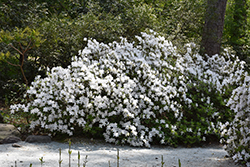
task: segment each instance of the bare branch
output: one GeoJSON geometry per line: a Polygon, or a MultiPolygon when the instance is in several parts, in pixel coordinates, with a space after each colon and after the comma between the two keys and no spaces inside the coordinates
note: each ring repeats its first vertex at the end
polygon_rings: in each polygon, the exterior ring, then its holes
{"type": "Polygon", "coordinates": [[[19,41],[19,46],[20,46],[22,53],[23,51],[23,47],[22,47],[20,42],[19,41]]]}
{"type": "Polygon", "coordinates": [[[24,71],[21,65],[20,68],[25,81],[26,87],[26,89],[28,85],[28,81],[24,73],[24,71]]]}
{"type": "Polygon", "coordinates": [[[34,47],[36,46],[34,45],[32,45],[29,49],[29,50],[33,48],[34,47]]]}
{"type": "Polygon", "coordinates": [[[7,63],[13,66],[19,67],[21,66],[16,64],[10,63],[8,60],[7,62],[7,63]]]}
{"type": "Polygon", "coordinates": [[[31,39],[28,45],[23,53],[23,55],[28,51],[31,44],[31,39]]]}
{"type": "Polygon", "coordinates": [[[11,44],[9,44],[12,48],[16,50],[19,54],[23,55],[23,53],[16,48],[11,44]]]}

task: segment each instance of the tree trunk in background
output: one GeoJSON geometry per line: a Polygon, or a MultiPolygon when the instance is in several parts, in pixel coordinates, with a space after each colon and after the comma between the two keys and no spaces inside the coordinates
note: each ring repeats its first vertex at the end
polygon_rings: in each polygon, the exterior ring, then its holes
{"type": "Polygon", "coordinates": [[[207,54],[210,56],[215,55],[213,54],[218,54],[220,53],[222,34],[223,34],[224,20],[225,12],[226,8],[227,0],[207,0],[207,7],[205,15],[205,22],[203,30],[201,45],[201,53],[203,54],[207,54]]]}

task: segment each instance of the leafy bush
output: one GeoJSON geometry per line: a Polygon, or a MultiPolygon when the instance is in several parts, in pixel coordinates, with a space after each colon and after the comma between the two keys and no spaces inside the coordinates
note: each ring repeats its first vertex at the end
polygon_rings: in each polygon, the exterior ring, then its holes
{"type": "Polygon", "coordinates": [[[46,7],[44,3],[42,3],[38,4],[37,2],[27,1],[23,1],[9,0],[5,1],[5,0],[0,2],[0,29],[11,31],[17,27],[20,28],[24,28],[28,26],[32,28],[33,28],[40,25],[38,24],[41,23],[43,19],[47,17],[48,12],[46,7]]]}
{"type": "Polygon", "coordinates": [[[35,58],[30,54],[30,50],[41,46],[39,45],[45,41],[41,39],[41,34],[37,31],[28,27],[24,28],[26,29],[21,29],[17,28],[10,32],[1,30],[0,33],[0,44],[4,49],[0,53],[0,73],[1,71],[0,78],[1,79],[0,86],[0,100],[3,100],[3,98],[8,101],[17,100],[23,96],[22,92],[24,92],[24,85],[21,84],[25,83],[28,87],[29,81],[33,80],[37,74],[38,68],[36,67],[35,58]]]}
{"type": "Polygon", "coordinates": [[[182,46],[187,43],[191,42],[200,43],[201,39],[201,35],[203,30],[204,20],[204,15],[206,8],[206,1],[200,0],[186,0],[178,1],[170,0],[168,1],[163,1],[162,2],[157,4],[161,4],[160,8],[154,7],[159,10],[157,10],[159,14],[157,15],[159,19],[161,27],[161,28],[160,32],[165,32],[163,33],[168,34],[168,40],[172,41],[172,43],[178,47],[183,48],[182,46]]]}
{"type": "Polygon", "coordinates": [[[242,67],[239,61],[231,61],[232,56],[226,52],[223,56],[216,55],[209,58],[205,61],[202,56],[196,53],[193,44],[186,45],[186,55],[180,55],[172,44],[164,38],[151,31],[151,33],[142,33],[142,36],[137,36],[137,41],[131,43],[122,37],[120,42],[115,42],[108,44],[100,43],[95,40],[89,40],[86,48],[79,52],[80,56],[72,58],[72,63],[67,68],[55,67],[48,71],[46,78],[37,77],[25,95],[31,100],[27,103],[11,105],[12,113],[19,112],[27,112],[35,116],[35,120],[31,124],[30,128],[34,129],[37,125],[48,130],[53,134],[64,133],[72,135],[79,126],[83,131],[96,135],[102,133],[107,142],[127,144],[135,146],[145,146],[150,147],[150,143],[161,143],[175,146],[180,143],[192,144],[205,140],[207,136],[219,133],[219,129],[223,122],[230,121],[233,115],[225,106],[223,97],[230,93],[232,87],[231,78],[237,76],[242,67]],[[207,89],[201,90],[206,85],[207,89]]]}
{"type": "Polygon", "coordinates": [[[226,51],[221,55],[215,55],[211,57],[203,57],[197,54],[197,49],[195,49],[195,46],[189,45],[188,52],[182,57],[182,61],[179,62],[183,68],[184,72],[181,72],[185,75],[188,75],[188,79],[186,83],[187,87],[186,97],[192,101],[188,103],[180,101],[183,107],[182,107],[184,118],[179,122],[178,122],[180,129],[179,131],[181,140],[185,142],[185,138],[189,138],[188,143],[192,144],[206,139],[211,134],[216,135],[218,138],[220,135],[220,127],[227,121],[231,122],[234,117],[234,113],[226,105],[226,104],[231,95],[232,90],[239,85],[239,79],[245,75],[241,72],[244,70],[244,62],[242,62],[237,58],[230,54],[226,51]],[[189,129],[189,133],[182,133],[187,131],[184,129],[189,129]]]}
{"type": "MultiPolygon", "coordinates": [[[[25,53],[24,72],[28,81],[32,82],[35,76],[42,73],[37,71],[39,68],[45,70],[47,67],[52,68],[57,66],[61,66],[65,68],[70,64],[73,56],[77,55],[78,51],[86,46],[86,42],[82,41],[84,37],[97,39],[99,41],[106,43],[114,41],[118,41],[120,36],[129,37],[139,33],[149,27],[150,28],[156,27],[156,17],[153,13],[153,9],[146,5],[139,5],[132,9],[132,4],[124,4],[122,11],[114,13],[108,13],[105,8],[105,6],[100,7],[99,3],[93,2],[87,4],[89,5],[84,7],[85,12],[81,11],[77,14],[73,12],[75,7],[77,6],[77,11],[80,7],[80,2],[66,1],[60,3],[60,5],[52,2],[24,2],[6,1],[0,8],[0,15],[3,25],[1,32],[4,34],[10,34],[10,37],[15,39],[10,41],[5,44],[0,43],[0,50],[5,53],[9,51],[14,59],[14,55],[21,59],[21,56],[16,54],[16,50],[7,46],[10,42],[18,49],[23,50],[18,46],[28,45],[30,40],[24,39],[22,29],[23,30],[28,29],[39,33],[43,42],[37,47],[32,49],[25,53]],[[59,8],[58,13],[53,12],[49,5],[59,8]],[[133,24],[129,22],[131,20],[143,21],[137,24],[133,24]],[[25,43],[17,40],[16,37],[21,38],[22,41],[25,40],[25,43]],[[130,8],[129,12],[125,10],[125,6],[130,8]],[[67,8],[73,9],[70,11],[63,11],[67,8]],[[32,27],[24,27],[29,24],[32,27]]],[[[12,97],[12,93],[8,92],[8,89],[2,90],[4,87],[8,88],[12,85],[18,84],[23,82],[18,75],[18,70],[16,70],[17,74],[16,75],[4,76],[2,82],[0,89],[0,99],[5,96],[12,97]],[[8,87],[4,86],[5,84],[9,85],[8,87]]],[[[5,59],[0,65],[1,69],[5,69],[10,65],[5,65],[6,61],[5,59]]],[[[112,8],[112,10],[120,5],[116,3],[112,8]]],[[[15,91],[14,86],[12,86],[13,93],[15,91]]],[[[16,89],[16,93],[20,90],[16,89]]],[[[81,3],[86,3],[82,1],[81,3]]]]}
{"type": "Polygon", "coordinates": [[[229,154],[235,161],[235,162],[239,162],[245,164],[249,167],[250,165],[250,151],[249,149],[250,141],[250,89],[249,84],[250,86],[250,76],[246,73],[244,73],[245,77],[242,77],[240,81],[241,85],[241,86],[237,87],[233,92],[232,95],[227,104],[235,113],[236,114],[234,120],[231,122],[227,122],[223,127],[222,136],[227,138],[221,141],[225,144],[225,148],[226,150],[229,154]]]}
{"type": "Polygon", "coordinates": [[[231,46],[236,53],[237,56],[242,60],[246,61],[247,63],[246,65],[249,71],[249,65],[250,59],[249,55],[250,51],[249,46],[249,19],[246,18],[249,17],[249,12],[248,8],[249,2],[244,2],[229,0],[228,3],[225,16],[225,22],[223,34],[224,38],[224,43],[231,46]]]}
{"type": "Polygon", "coordinates": [[[160,26],[156,13],[154,7],[153,9],[150,5],[144,4],[137,4],[139,5],[134,5],[129,9],[127,9],[125,13],[122,15],[120,16],[122,17],[121,21],[123,24],[125,30],[124,31],[123,37],[129,38],[130,39],[134,39],[133,37],[136,35],[140,35],[140,33],[145,31],[147,29],[153,29],[154,31],[158,31],[160,26]]]}
{"type": "Polygon", "coordinates": [[[15,58],[11,56],[9,52],[5,53],[7,54],[0,53],[0,88],[0,101],[4,101],[7,105],[12,100],[18,99],[18,98],[23,96],[23,91],[24,93],[25,88],[21,83],[22,77],[20,73],[19,72],[19,68],[17,67],[15,67],[7,63],[7,61],[12,63],[14,64],[18,63],[18,60],[15,58]]]}

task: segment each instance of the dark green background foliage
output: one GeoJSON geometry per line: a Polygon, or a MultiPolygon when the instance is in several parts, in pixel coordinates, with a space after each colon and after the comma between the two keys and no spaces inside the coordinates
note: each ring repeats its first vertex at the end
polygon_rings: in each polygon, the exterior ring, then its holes
{"type": "Polygon", "coordinates": [[[229,0],[228,2],[225,20],[224,37],[224,43],[227,45],[231,46],[237,56],[242,60],[246,61],[248,69],[249,69],[250,59],[249,54],[250,56],[250,51],[249,44],[250,40],[249,39],[249,1],[245,0],[229,0]]]}

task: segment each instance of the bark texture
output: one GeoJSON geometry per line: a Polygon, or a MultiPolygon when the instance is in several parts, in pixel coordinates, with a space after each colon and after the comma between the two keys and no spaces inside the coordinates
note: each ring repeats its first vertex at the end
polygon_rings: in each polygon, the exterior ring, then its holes
{"type": "Polygon", "coordinates": [[[214,55],[215,54],[219,54],[220,52],[222,35],[223,35],[224,22],[225,12],[226,8],[227,0],[207,0],[207,7],[205,17],[205,22],[202,36],[201,47],[201,51],[203,54],[207,54],[210,56],[214,55]]]}

